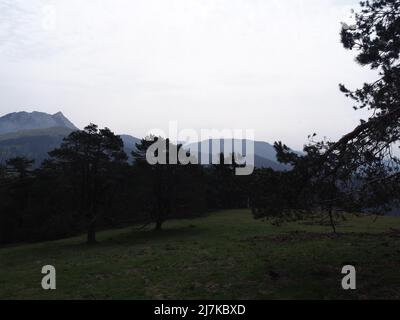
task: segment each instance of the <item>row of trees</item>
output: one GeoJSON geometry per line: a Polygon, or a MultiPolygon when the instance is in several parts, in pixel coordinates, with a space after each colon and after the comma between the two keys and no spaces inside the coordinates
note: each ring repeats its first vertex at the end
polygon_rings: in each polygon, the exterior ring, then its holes
{"type": "MultiPolygon", "coordinates": [[[[35,240],[54,239],[75,234],[86,230],[88,243],[96,243],[96,229],[136,223],[154,224],[156,230],[160,230],[164,222],[169,218],[193,217],[212,209],[233,208],[248,206],[248,193],[240,178],[235,177],[234,165],[225,165],[221,154],[221,164],[207,167],[196,165],[149,164],[146,159],[146,152],[150,145],[160,138],[152,137],[140,141],[132,155],[134,161],[128,161],[121,138],[107,128],[99,129],[95,124],[91,124],[82,130],[73,132],[65,138],[61,146],[49,153],[50,158],[42,163],[38,169],[32,170],[33,161],[20,157],[8,160],[0,169],[0,243],[35,240]]],[[[173,144],[166,140],[166,160],[169,152],[179,150],[182,146],[173,144]]]]}
{"type": "MultiPolygon", "coordinates": [[[[279,172],[268,169],[257,169],[251,177],[234,176],[234,165],[225,165],[223,154],[219,165],[209,166],[148,164],[144,156],[152,141],[142,140],[133,154],[134,163],[129,163],[123,148],[122,140],[108,129],[99,129],[93,124],[68,136],[59,148],[50,152],[50,159],[46,161],[35,171],[30,170],[32,161],[22,158],[10,159],[0,170],[0,242],[6,242],[55,238],[76,233],[86,228],[89,242],[95,242],[95,229],[109,224],[114,225],[122,221],[131,222],[154,223],[156,230],[160,230],[164,222],[171,217],[188,217],[214,209],[251,207],[255,218],[271,218],[276,222],[300,219],[315,213],[327,215],[334,232],[336,218],[346,211],[383,213],[392,206],[398,206],[400,192],[400,162],[395,153],[400,136],[400,0],[375,0],[361,2],[361,11],[354,16],[354,25],[343,25],[341,33],[342,43],[346,49],[357,51],[356,62],[378,71],[379,78],[374,83],[366,83],[362,88],[352,91],[340,84],[340,90],[355,101],[354,109],[367,108],[372,114],[337,142],[315,141],[315,135],[311,136],[301,155],[293,152],[281,142],[274,143],[278,160],[291,166],[292,170],[279,172]]],[[[167,140],[166,153],[183,147],[174,145],[167,140]]]]}

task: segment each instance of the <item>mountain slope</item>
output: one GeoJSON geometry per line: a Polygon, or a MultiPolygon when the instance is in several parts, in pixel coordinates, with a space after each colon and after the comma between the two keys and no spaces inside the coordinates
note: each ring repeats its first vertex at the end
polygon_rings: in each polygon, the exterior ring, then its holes
{"type": "MultiPolygon", "coordinates": [[[[276,152],[273,146],[267,142],[259,141],[254,141],[254,163],[255,167],[260,168],[271,168],[275,170],[285,170],[290,169],[290,166],[283,164],[278,162],[276,158],[276,152]]],[[[202,143],[208,144],[209,149],[207,150],[212,150],[212,144],[220,145],[220,150],[214,151],[218,153],[223,152],[224,148],[224,140],[221,140],[220,144],[218,144],[218,140],[209,139],[201,142],[202,143]]],[[[189,149],[201,151],[200,143],[192,143],[190,144],[184,145],[184,148],[189,150],[189,149]]],[[[242,140],[242,150],[233,151],[246,154],[246,142],[253,142],[248,140],[242,140]]],[[[213,151],[214,157],[215,155],[213,151]]]]}
{"type": "Polygon", "coordinates": [[[0,135],[0,162],[18,156],[23,156],[35,160],[35,167],[40,165],[40,163],[48,157],[48,152],[60,146],[63,138],[75,130],[63,127],[54,127],[52,128],[44,129],[28,130],[5,134],[6,135],[0,135]]]}
{"type": "Polygon", "coordinates": [[[37,129],[45,129],[55,127],[63,127],[75,130],[79,129],[60,112],[52,115],[46,113],[40,112],[35,111],[30,113],[24,111],[22,112],[16,112],[8,114],[4,116],[0,117],[0,134],[3,134],[21,131],[37,129]]]}
{"type": "Polygon", "coordinates": [[[78,129],[74,124],[70,121],[60,112],[53,115],[37,111],[29,113],[27,112],[16,112],[0,117],[0,162],[18,156],[24,156],[35,161],[35,166],[39,166],[42,161],[48,157],[48,152],[60,146],[63,138],[78,129]]]}
{"type": "Polygon", "coordinates": [[[128,135],[122,135],[124,134],[120,135],[120,136],[123,141],[125,149],[132,150],[136,149],[136,143],[140,143],[141,140],[135,137],[128,135]]]}
{"type": "Polygon", "coordinates": [[[41,129],[23,130],[19,131],[0,135],[0,142],[2,141],[11,140],[15,140],[24,137],[45,136],[61,136],[63,137],[68,135],[75,130],[65,127],[50,127],[52,128],[41,129]]]}

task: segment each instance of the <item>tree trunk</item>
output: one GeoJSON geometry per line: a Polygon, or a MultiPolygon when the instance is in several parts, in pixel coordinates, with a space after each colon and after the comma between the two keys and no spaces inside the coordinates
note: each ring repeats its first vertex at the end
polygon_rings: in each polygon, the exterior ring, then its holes
{"type": "Polygon", "coordinates": [[[154,230],[157,231],[161,231],[162,230],[161,226],[162,228],[162,223],[164,222],[161,221],[156,221],[156,225],[154,230]]]}
{"type": "Polygon", "coordinates": [[[336,230],[335,224],[333,220],[332,209],[330,206],[328,210],[330,221],[330,223],[334,233],[336,234],[337,233],[336,230]]]}
{"type": "Polygon", "coordinates": [[[94,219],[90,219],[88,222],[87,237],[87,243],[89,244],[93,244],[97,243],[96,238],[95,224],[95,220],[94,219]]]}

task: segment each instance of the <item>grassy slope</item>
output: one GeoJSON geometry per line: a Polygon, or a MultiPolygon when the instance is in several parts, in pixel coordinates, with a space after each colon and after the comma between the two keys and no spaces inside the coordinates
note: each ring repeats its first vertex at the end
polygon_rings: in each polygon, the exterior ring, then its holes
{"type": "Polygon", "coordinates": [[[237,210],[218,212],[204,218],[167,222],[163,232],[135,231],[131,228],[101,232],[98,236],[100,244],[93,247],[82,244],[85,237],[80,237],[45,243],[0,248],[0,298],[127,298],[136,299],[159,298],[171,299],[210,298],[243,299],[290,298],[400,298],[400,235],[389,231],[390,228],[400,228],[400,218],[392,217],[379,218],[374,224],[371,218],[356,218],[341,224],[338,231],[346,234],[334,239],[330,235],[329,227],[300,223],[277,227],[252,219],[250,212],[237,210]],[[341,268],[345,263],[357,266],[357,280],[358,290],[351,292],[341,290],[341,268]],[[41,266],[51,264],[57,268],[57,290],[45,291],[41,289],[41,266]]]}

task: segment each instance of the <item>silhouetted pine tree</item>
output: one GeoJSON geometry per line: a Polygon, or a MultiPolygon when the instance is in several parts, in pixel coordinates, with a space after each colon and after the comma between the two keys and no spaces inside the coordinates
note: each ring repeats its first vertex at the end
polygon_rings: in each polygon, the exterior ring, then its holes
{"type": "Polygon", "coordinates": [[[113,183],[113,176],[117,167],[127,162],[127,157],[123,149],[123,143],[121,138],[117,136],[107,128],[103,129],[98,129],[97,125],[90,124],[81,131],[72,132],[69,136],[65,138],[59,149],[54,150],[49,153],[54,161],[54,164],[62,169],[64,173],[64,177],[71,183],[78,199],[78,210],[80,214],[85,216],[87,225],[87,239],[88,243],[92,243],[96,242],[95,234],[96,230],[96,224],[98,217],[98,208],[108,194],[113,183]]]}

